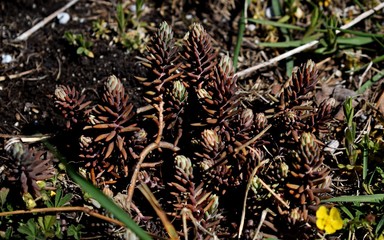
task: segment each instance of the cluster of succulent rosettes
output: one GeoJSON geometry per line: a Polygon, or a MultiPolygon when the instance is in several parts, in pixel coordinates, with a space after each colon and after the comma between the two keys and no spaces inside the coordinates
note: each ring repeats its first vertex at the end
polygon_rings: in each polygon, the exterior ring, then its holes
{"type": "Polygon", "coordinates": [[[36,197],[40,196],[40,188],[37,183],[37,181],[43,181],[53,177],[55,173],[55,170],[53,166],[51,154],[45,151],[39,151],[34,148],[30,148],[26,145],[18,142],[8,144],[7,148],[11,159],[7,163],[8,170],[7,179],[10,181],[19,182],[21,186],[22,192],[24,194],[30,193],[36,197]]]}
{"type": "Polygon", "coordinates": [[[183,46],[180,51],[174,44],[173,33],[170,27],[164,22],[160,26],[158,31],[148,44],[148,51],[145,58],[140,62],[149,69],[149,74],[145,77],[136,77],[143,85],[146,101],[153,106],[155,110],[152,117],[155,121],[160,121],[155,115],[161,111],[165,125],[164,139],[173,142],[177,145],[183,133],[184,127],[196,126],[201,127],[208,124],[214,126],[225,123],[225,120],[236,114],[238,110],[239,101],[237,101],[236,93],[238,88],[236,83],[237,79],[234,74],[234,70],[229,56],[223,56],[219,62],[216,58],[218,52],[214,50],[211,43],[212,39],[200,24],[193,24],[184,38],[183,46]],[[194,112],[186,118],[184,112],[194,112]],[[159,107],[161,101],[164,105],[161,110],[159,107]]]}
{"type": "Polygon", "coordinates": [[[277,96],[280,100],[279,104],[276,104],[275,113],[271,118],[272,125],[277,127],[275,133],[277,138],[281,143],[285,142],[289,143],[298,142],[300,135],[304,132],[309,132],[316,133],[316,135],[326,132],[330,127],[332,120],[331,114],[334,109],[335,102],[333,98],[324,100],[318,107],[315,100],[314,88],[318,80],[317,68],[315,64],[311,59],[305,64],[294,68],[292,75],[284,85],[280,92],[277,96]]]}
{"type": "Polygon", "coordinates": [[[173,224],[179,224],[180,229],[184,228],[188,231],[179,234],[186,235],[194,239],[203,239],[208,236],[208,232],[212,237],[215,233],[222,217],[218,210],[219,202],[219,197],[204,189],[204,181],[197,185],[194,178],[194,167],[190,159],[182,155],[176,155],[174,163],[175,169],[174,180],[168,184],[170,188],[170,192],[173,200],[169,202],[172,206],[169,214],[180,220],[173,224]],[[183,219],[187,220],[187,226],[183,226],[183,219]]]}
{"type": "Polygon", "coordinates": [[[206,82],[202,87],[197,89],[197,95],[201,105],[205,113],[204,122],[210,124],[216,124],[221,122],[237,113],[238,109],[239,101],[237,101],[238,97],[236,93],[238,89],[236,82],[237,78],[234,74],[234,69],[230,59],[228,55],[222,57],[219,64],[215,65],[209,81],[206,82]]]}
{"type": "Polygon", "coordinates": [[[67,129],[71,129],[74,124],[77,124],[87,118],[89,111],[87,108],[91,103],[91,101],[84,102],[85,98],[85,95],[80,96],[80,94],[74,87],[70,88],[69,86],[65,86],[59,85],[55,90],[54,101],[55,99],[55,107],[60,111],[62,115],[66,120],[66,125],[67,129]]]}
{"type": "Polygon", "coordinates": [[[81,131],[76,133],[79,137],[79,157],[85,161],[84,166],[90,169],[90,174],[94,183],[96,183],[96,179],[106,172],[111,174],[113,179],[128,175],[129,170],[128,166],[129,158],[137,158],[136,148],[143,147],[146,141],[146,132],[142,129],[138,128],[134,118],[136,113],[134,107],[125,91],[123,84],[116,76],[112,75],[105,81],[100,100],[90,109],[86,109],[92,102],[81,104],[86,96],[83,96],[77,100],[78,94],[74,88],[59,86],[55,92],[56,98],[63,101],[57,105],[60,111],[62,106],[79,106],[71,108],[76,110],[75,115],[83,117],[82,121],[73,121],[72,115],[64,115],[66,120],[80,125],[81,131]]]}
{"type": "Polygon", "coordinates": [[[289,173],[286,182],[286,188],[291,196],[301,205],[309,205],[313,204],[318,205],[320,201],[319,195],[323,193],[330,192],[331,177],[329,176],[330,170],[323,162],[324,159],[323,152],[316,140],[315,135],[306,132],[301,135],[300,139],[299,146],[292,151],[287,162],[289,169],[289,173]]]}

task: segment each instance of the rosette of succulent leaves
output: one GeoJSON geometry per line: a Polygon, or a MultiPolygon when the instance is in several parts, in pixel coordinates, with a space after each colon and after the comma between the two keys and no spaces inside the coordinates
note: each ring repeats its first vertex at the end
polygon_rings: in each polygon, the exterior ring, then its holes
{"type": "Polygon", "coordinates": [[[5,168],[2,178],[2,186],[13,186],[9,189],[20,191],[24,199],[31,198],[41,197],[41,186],[39,186],[38,181],[43,181],[52,178],[55,174],[55,169],[53,166],[53,157],[49,152],[36,149],[13,139],[7,142],[5,149],[8,151],[8,157],[2,166],[5,168]]]}
{"type": "MultiPolygon", "coordinates": [[[[182,44],[177,44],[171,27],[164,21],[148,43],[146,54],[139,61],[148,71],[142,76],[136,77],[144,89],[144,98],[148,105],[137,111],[119,79],[114,76],[108,78],[96,104],[85,102],[73,87],[61,86],[56,90],[56,106],[66,119],[68,128],[75,124],[80,126],[77,148],[80,166],[88,170],[88,175],[95,184],[113,183],[126,185],[131,181],[145,181],[150,187],[181,236],[200,239],[219,238],[231,238],[237,236],[242,212],[246,213],[243,217],[246,224],[241,230],[242,237],[250,239],[256,235],[283,238],[288,231],[307,238],[316,233],[312,210],[330,190],[331,180],[330,169],[324,162],[325,156],[321,145],[330,137],[333,120],[331,116],[335,101],[329,98],[317,106],[315,99],[314,90],[318,80],[318,75],[315,63],[311,60],[293,70],[292,75],[281,88],[279,92],[269,104],[259,99],[250,101],[237,84],[237,78],[229,56],[222,55],[213,47],[211,37],[200,24],[193,24],[182,40],[182,44]],[[259,231],[255,231],[265,209],[273,213],[265,218],[259,231]],[[173,146],[176,153],[159,147],[160,141],[173,146]],[[140,172],[138,179],[131,179],[135,170],[140,172]],[[157,145],[148,152],[147,146],[152,144],[157,145]]],[[[161,225],[151,218],[144,218],[149,232],[166,235],[161,225]]],[[[133,201],[142,214],[154,215],[154,211],[149,211],[139,194],[134,194],[133,201]]]]}

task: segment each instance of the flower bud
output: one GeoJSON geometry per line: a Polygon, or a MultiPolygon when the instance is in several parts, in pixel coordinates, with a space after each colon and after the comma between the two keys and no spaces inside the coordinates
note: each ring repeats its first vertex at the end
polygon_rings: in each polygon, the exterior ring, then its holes
{"type": "Polygon", "coordinates": [[[175,81],[173,84],[173,88],[172,93],[175,98],[181,102],[182,102],[186,99],[187,95],[187,93],[186,89],[184,85],[181,81],[175,81]]]}
{"type": "Polygon", "coordinates": [[[267,119],[265,115],[263,114],[265,113],[258,113],[257,115],[256,113],[255,119],[255,123],[258,129],[264,129],[267,125],[267,119]]]}
{"type": "Polygon", "coordinates": [[[210,196],[208,202],[212,204],[210,206],[207,210],[207,213],[210,215],[214,215],[217,211],[219,204],[219,197],[215,194],[214,194],[210,196]]]}
{"type": "Polygon", "coordinates": [[[247,108],[243,110],[241,114],[241,124],[244,128],[248,128],[252,125],[254,117],[254,113],[253,113],[252,109],[247,108]]]}
{"type": "Polygon", "coordinates": [[[219,63],[220,68],[225,72],[228,73],[232,73],[234,71],[231,59],[230,58],[228,55],[224,55],[226,56],[222,57],[219,63]]]}
{"type": "Polygon", "coordinates": [[[202,135],[205,145],[214,148],[218,145],[220,141],[219,136],[218,136],[216,131],[208,129],[207,129],[203,131],[202,135]]]}
{"type": "Polygon", "coordinates": [[[204,89],[198,89],[197,91],[197,95],[199,99],[202,99],[206,98],[208,99],[212,99],[211,95],[204,89]]]}
{"type": "Polygon", "coordinates": [[[55,95],[58,100],[62,101],[66,101],[67,93],[67,91],[65,87],[61,85],[59,86],[55,89],[55,95]]]}
{"type": "Polygon", "coordinates": [[[111,92],[115,90],[119,92],[123,90],[123,86],[121,82],[115,75],[110,75],[112,76],[108,77],[106,84],[105,83],[108,92],[111,92]]]}
{"type": "Polygon", "coordinates": [[[91,137],[87,137],[83,135],[81,135],[80,138],[80,145],[81,147],[85,147],[85,148],[89,146],[92,142],[92,138],[91,137]]]}
{"type": "Polygon", "coordinates": [[[183,155],[177,155],[175,158],[175,162],[177,167],[181,169],[186,175],[191,176],[193,171],[191,160],[183,155]]]}

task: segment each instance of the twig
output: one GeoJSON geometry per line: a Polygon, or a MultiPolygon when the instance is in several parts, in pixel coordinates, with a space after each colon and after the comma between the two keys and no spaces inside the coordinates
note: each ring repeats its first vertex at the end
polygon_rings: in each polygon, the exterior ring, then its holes
{"type": "Polygon", "coordinates": [[[289,204],[283,200],[280,196],[275,193],[264,181],[259,178],[257,180],[262,184],[264,188],[265,188],[279,201],[288,209],[290,208],[289,204]]]}
{"type": "Polygon", "coordinates": [[[161,207],[158,201],[149,188],[146,184],[142,182],[140,186],[138,186],[139,189],[145,197],[149,202],[153,208],[163,224],[171,240],[175,240],[179,239],[178,234],[171,222],[169,221],[165,212],[164,211],[161,207]]]}
{"type": "Polygon", "coordinates": [[[254,168],[252,172],[250,177],[249,177],[245,194],[243,204],[243,206],[241,220],[238,233],[238,239],[241,239],[242,232],[244,225],[246,209],[246,205],[248,196],[248,193],[252,183],[253,179],[255,176],[259,168],[265,164],[269,160],[264,160],[254,168]]]}
{"type": "MultiPolygon", "coordinates": [[[[312,47],[319,43],[319,40],[315,40],[306,44],[291,50],[274,58],[273,58],[268,61],[248,68],[241,71],[236,74],[239,78],[243,77],[261,68],[272,65],[273,64],[279,62],[279,61],[296,54],[312,47]]],[[[374,8],[367,11],[361,14],[350,22],[349,23],[342,26],[339,28],[344,30],[349,28],[376,12],[380,10],[384,7],[384,3],[380,3],[379,5],[374,8]]],[[[336,34],[340,33],[341,31],[340,30],[336,30],[336,34]]]]}
{"type": "Polygon", "coordinates": [[[127,197],[127,209],[130,213],[130,208],[136,183],[138,176],[139,173],[144,160],[149,153],[154,150],[158,148],[165,148],[170,149],[174,151],[178,151],[180,149],[179,148],[170,143],[166,142],[162,142],[156,143],[154,142],[150,144],[145,148],[144,148],[140,154],[139,159],[132,176],[128,190],[127,197]]]}
{"type": "Polygon", "coordinates": [[[259,235],[259,234],[261,227],[263,224],[267,215],[267,213],[272,213],[272,211],[271,210],[267,208],[267,209],[262,211],[262,213],[259,224],[254,235],[253,240],[256,240],[259,235]]]}
{"type": "Polygon", "coordinates": [[[267,132],[272,125],[270,123],[266,128],[261,131],[260,133],[244,144],[236,148],[235,147],[235,152],[236,154],[240,151],[256,141],[258,139],[267,132]]]}
{"type": "Polygon", "coordinates": [[[13,40],[17,42],[19,41],[23,41],[27,39],[31,35],[42,27],[53,19],[59,14],[69,8],[73,5],[79,1],[80,0],[72,0],[72,1],[68,3],[64,6],[53,13],[38,23],[28,30],[17,37],[17,38],[13,40]]]}
{"type": "Polygon", "coordinates": [[[159,123],[158,130],[157,139],[156,137],[155,143],[159,143],[161,140],[163,132],[163,130],[165,126],[164,122],[163,113],[164,102],[162,99],[159,104],[154,106],[158,112],[159,113],[158,122],[159,123]]]}
{"type": "Polygon", "coordinates": [[[184,217],[184,215],[188,216],[191,220],[192,222],[195,226],[196,227],[202,231],[206,234],[212,237],[211,239],[217,240],[219,238],[215,235],[217,234],[212,233],[203,227],[193,215],[190,209],[189,209],[185,207],[181,210],[181,213],[184,217]]]}
{"type": "Polygon", "coordinates": [[[0,138],[4,138],[6,139],[10,138],[14,138],[18,140],[20,140],[25,143],[32,143],[40,141],[47,139],[51,137],[51,135],[29,135],[31,136],[25,135],[16,135],[4,134],[0,134],[0,138]]]}
{"type": "Polygon", "coordinates": [[[39,69],[31,69],[20,73],[14,74],[7,76],[0,76],[0,82],[5,80],[8,79],[14,79],[19,78],[26,75],[30,74],[38,70],[39,69]]]}
{"type": "Polygon", "coordinates": [[[18,210],[6,212],[0,212],[0,217],[13,215],[28,214],[37,213],[58,212],[71,212],[80,211],[85,213],[89,215],[103,220],[117,225],[122,227],[126,227],[125,224],[115,219],[113,219],[98,213],[86,207],[75,206],[71,206],[69,207],[62,207],[42,208],[37,208],[29,210],[18,210]]]}

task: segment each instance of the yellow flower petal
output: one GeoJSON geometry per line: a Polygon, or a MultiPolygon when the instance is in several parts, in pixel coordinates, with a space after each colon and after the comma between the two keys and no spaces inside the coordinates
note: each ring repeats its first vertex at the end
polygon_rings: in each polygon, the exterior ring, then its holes
{"type": "Polygon", "coordinates": [[[325,228],[325,232],[328,234],[332,234],[336,232],[336,231],[331,224],[326,224],[325,228]]]}
{"type": "Polygon", "coordinates": [[[323,219],[328,218],[328,209],[324,206],[320,206],[316,212],[316,217],[319,219],[323,219]]]}
{"type": "Polygon", "coordinates": [[[332,207],[330,211],[330,224],[337,230],[338,230],[342,229],[343,225],[343,221],[340,215],[339,209],[332,207]]]}
{"type": "Polygon", "coordinates": [[[323,219],[317,219],[316,221],[316,225],[320,230],[324,230],[325,229],[326,221],[323,219]]]}

